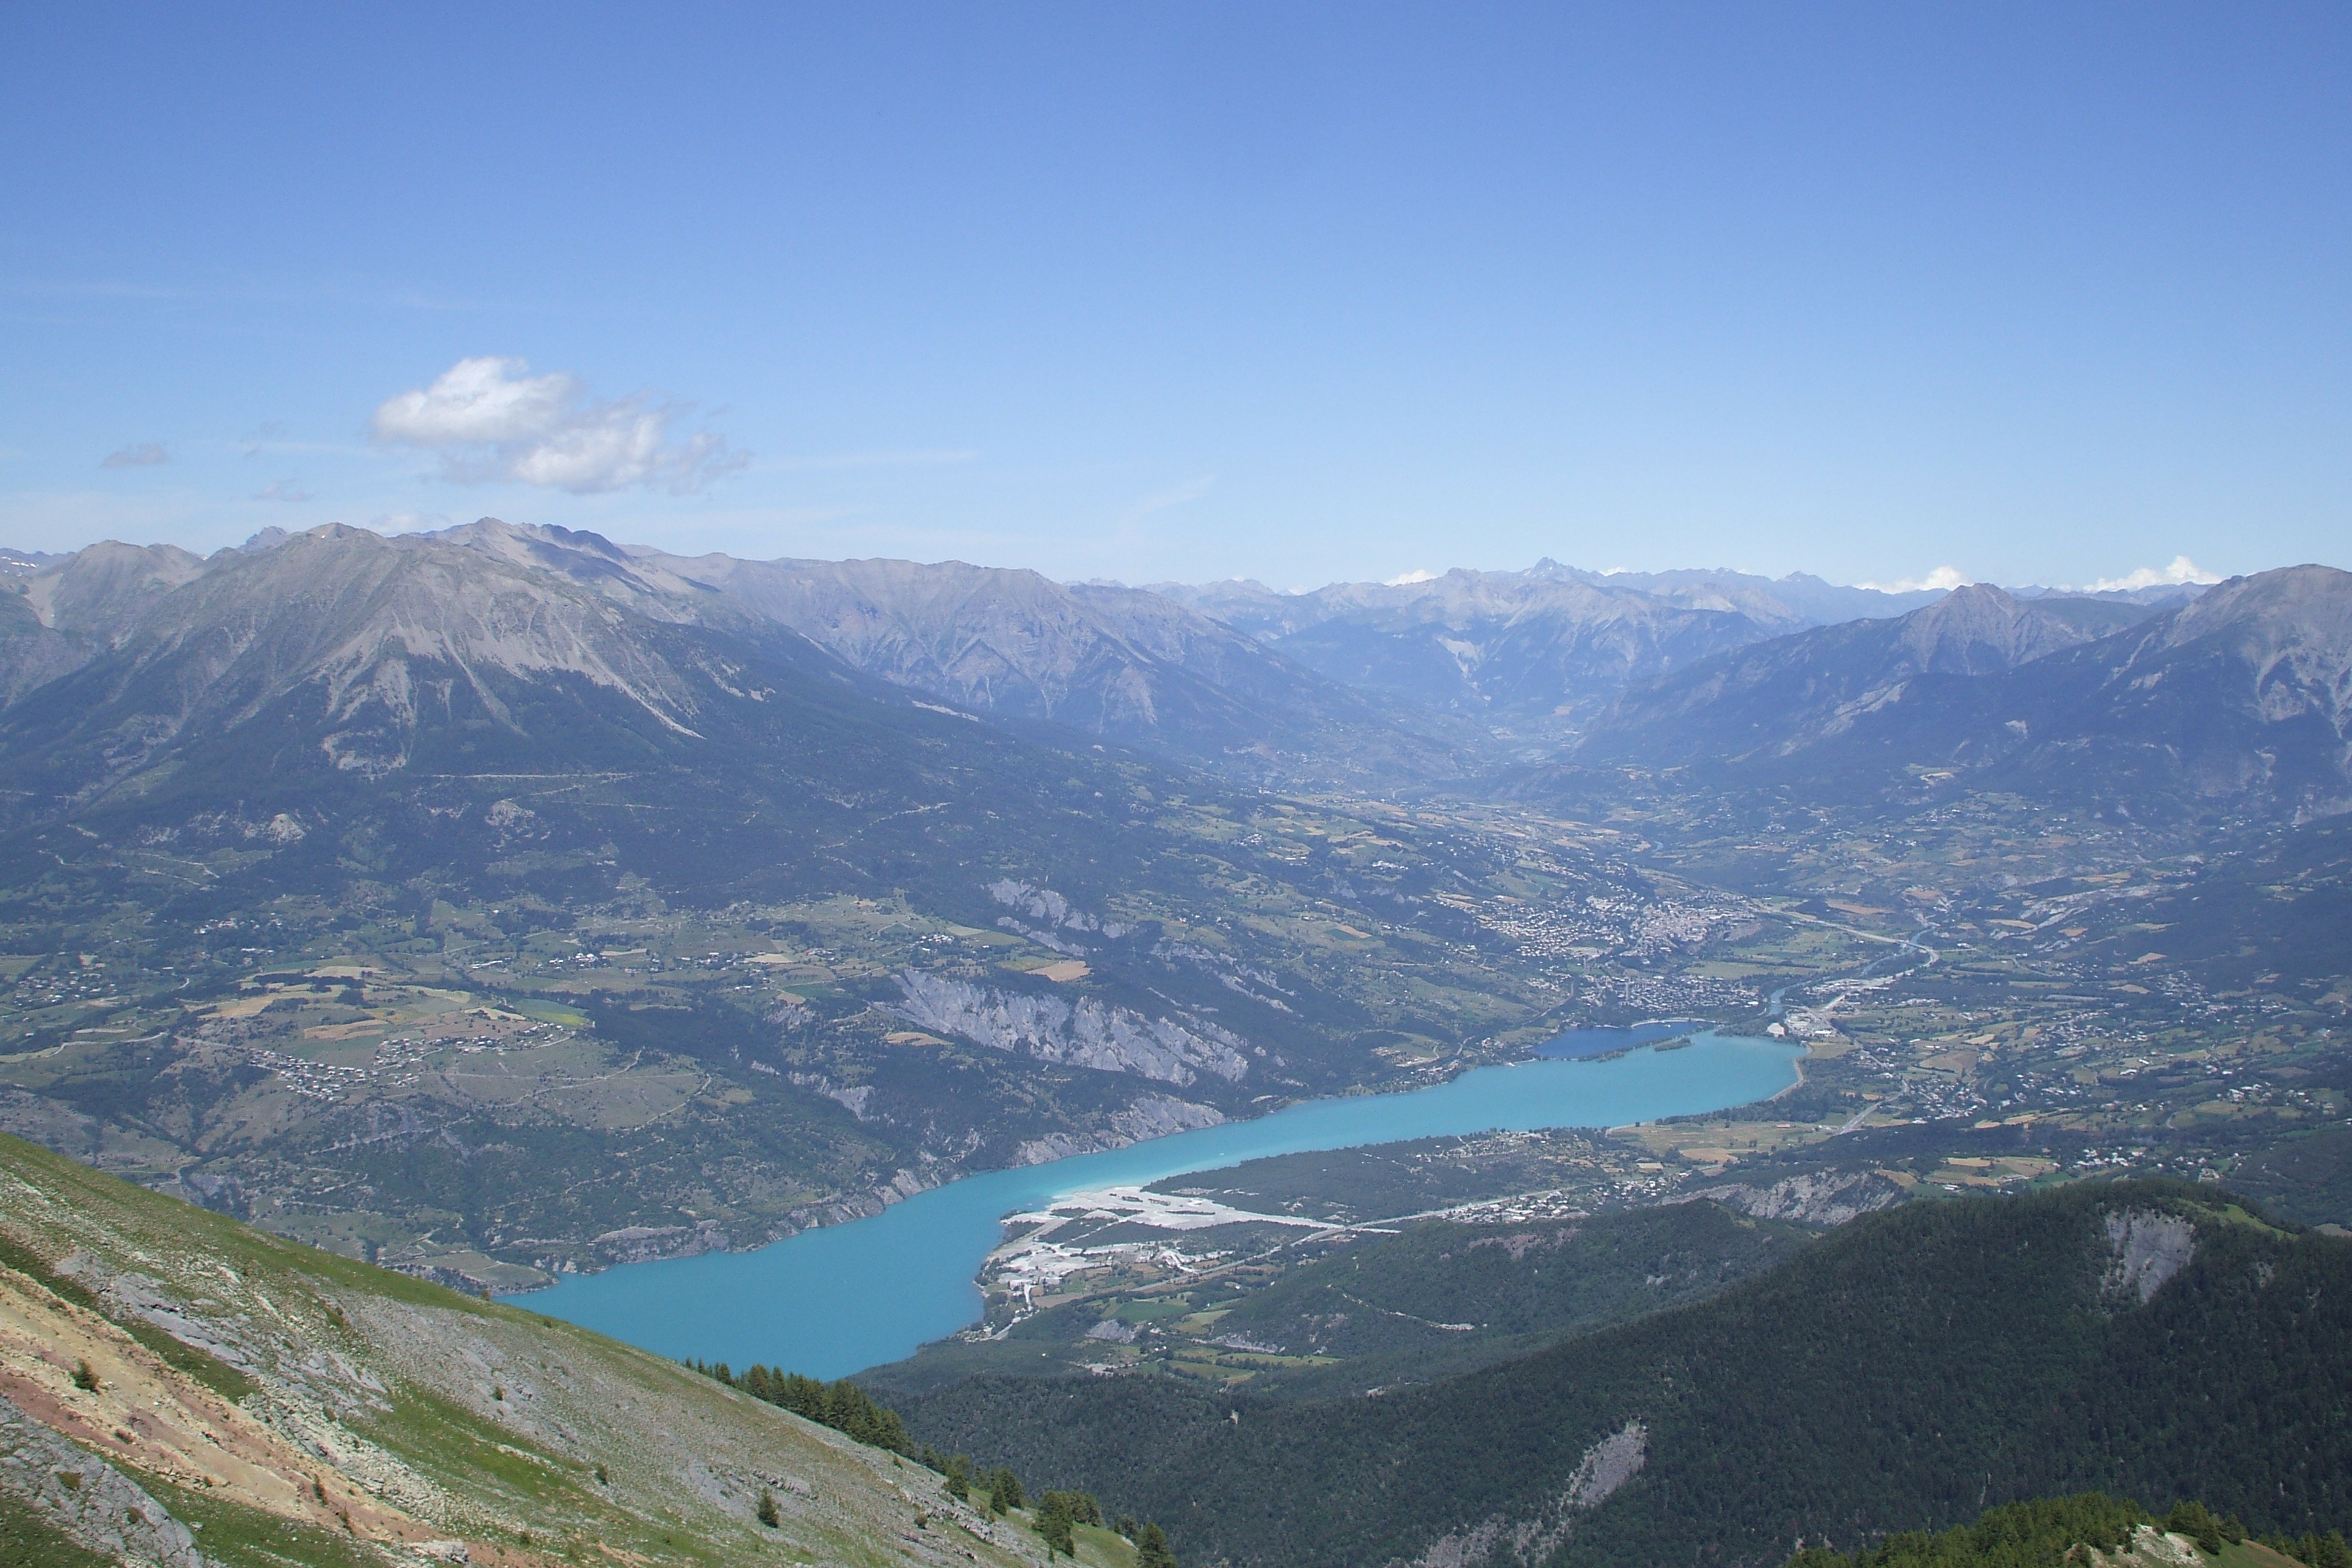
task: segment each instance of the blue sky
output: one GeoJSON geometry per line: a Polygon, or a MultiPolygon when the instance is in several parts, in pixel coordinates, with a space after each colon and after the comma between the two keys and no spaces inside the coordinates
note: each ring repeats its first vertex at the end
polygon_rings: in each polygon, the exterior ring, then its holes
{"type": "Polygon", "coordinates": [[[1991,581],[2084,583],[2188,557],[2226,574],[2352,552],[2352,9],[2342,5],[1349,5],[114,6],[16,3],[0,30],[0,544],[58,550],[106,535],[214,548],[270,523],[421,527],[490,514],[735,554],[945,556],[1135,581],[1254,575],[1285,587],[1458,565],[1733,566],[1892,583],[1945,565],[1991,581]]]}

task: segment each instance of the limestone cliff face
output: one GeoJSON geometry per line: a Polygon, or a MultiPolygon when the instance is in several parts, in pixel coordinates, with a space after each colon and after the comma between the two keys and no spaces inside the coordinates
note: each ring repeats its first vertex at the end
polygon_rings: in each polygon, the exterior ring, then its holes
{"type": "Polygon", "coordinates": [[[1066,1003],[1058,997],[1001,990],[910,968],[897,977],[903,999],[888,1010],[923,1027],[992,1048],[1069,1065],[1131,1074],[1180,1086],[1191,1085],[1203,1073],[1236,1083],[1250,1070],[1245,1040],[1200,1017],[1150,1017],[1090,996],[1066,1003]]]}

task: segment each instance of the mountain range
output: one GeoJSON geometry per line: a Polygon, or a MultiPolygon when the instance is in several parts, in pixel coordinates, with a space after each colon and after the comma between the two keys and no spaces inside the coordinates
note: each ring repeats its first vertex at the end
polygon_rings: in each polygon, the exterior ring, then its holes
{"type": "MultiPolygon", "coordinates": [[[[1899,594],[1727,572],[1591,573],[1545,561],[1523,573],[1456,571],[1401,584],[1336,584],[1311,593],[1278,594],[1246,581],[1202,586],[1058,584],[1034,573],[948,563],[684,557],[615,544],[592,533],[488,520],[387,543],[386,560],[435,561],[454,585],[456,552],[506,577],[541,574],[645,620],[755,645],[775,658],[814,647],[859,674],[1054,743],[1114,743],[1256,787],[1469,788],[1516,763],[1686,765],[1708,758],[1788,756],[1885,725],[1864,717],[1951,677],[1994,676],[2189,606],[2193,587],[2091,595],[1978,587],[1899,594]]],[[[101,544],[63,558],[18,552],[0,600],[0,701],[11,703],[128,642],[163,597],[216,574],[226,580],[297,542],[270,534],[205,561],[176,548],[101,544]]],[[[635,689],[614,675],[571,668],[543,649],[520,655],[530,674],[578,676],[614,695],[635,689]]],[[[201,618],[226,601],[212,589],[184,596],[181,615],[201,618]]],[[[1952,712],[1926,744],[1949,752],[1941,730],[1982,725],[1952,712]]],[[[2332,588],[2319,584],[2296,603],[2322,616],[2332,588]]],[[[1971,759],[2014,746],[1978,734],[1971,759]]],[[[2267,636],[2296,637],[2282,620],[2267,636]]]]}
{"type": "Polygon", "coordinates": [[[2001,791],[2134,816],[2221,809],[2265,811],[2291,818],[2327,815],[2352,806],[2352,574],[2310,564],[2232,579],[2168,610],[2098,599],[2019,600],[1994,587],[1971,586],[1897,620],[1825,627],[1714,657],[1626,693],[1571,752],[1583,765],[1696,769],[1717,788],[1727,781],[1879,792],[1913,787],[2001,791]]]}

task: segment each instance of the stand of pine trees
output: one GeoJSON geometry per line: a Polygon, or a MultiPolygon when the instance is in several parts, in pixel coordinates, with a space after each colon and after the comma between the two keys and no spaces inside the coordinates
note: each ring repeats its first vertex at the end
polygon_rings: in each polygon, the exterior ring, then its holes
{"type": "MultiPolygon", "coordinates": [[[[976,1476],[965,1456],[943,1458],[927,1446],[919,1448],[910,1442],[900,1417],[845,1378],[831,1384],[756,1363],[739,1375],[727,1363],[684,1362],[693,1371],[849,1436],[854,1440],[915,1458],[945,1478],[947,1490],[959,1500],[969,1500],[976,1490],[987,1509],[999,1515],[1028,1506],[1024,1489],[1013,1469],[1001,1466],[976,1476]]],[[[1049,1490],[1038,1499],[1032,1522],[1052,1554],[1076,1558],[1075,1526],[1102,1526],[1106,1519],[1092,1495],[1076,1490],[1049,1490]]],[[[1123,1518],[1119,1532],[1137,1542],[1139,1568],[1179,1568],[1163,1530],[1155,1523],[1138,1527],[1123,1518]]],[[[772,1527],[780,1521],[773,1498],[763,1491],[759,1512],[761,1521],[772,1527]]]]}
{"type": "Polygon", "coordinates": [[[725,1363],[708,1363],[691,1360],[685,1364],[698,1372],[762,1400],[842,1432],[856,1441],[914,1458],[917,1454],[898,1414],[880,1405],[846,1378],[831,1384],[757,1363],[738,1376],[725,1363]]]}

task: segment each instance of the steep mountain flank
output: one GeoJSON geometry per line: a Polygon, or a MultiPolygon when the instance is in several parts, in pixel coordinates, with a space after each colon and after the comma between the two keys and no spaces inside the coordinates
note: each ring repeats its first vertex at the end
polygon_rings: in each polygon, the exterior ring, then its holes
{"type": "Polygon", "coordinates": [[[1257,643],[1154,595],[1116,587],[1057,584],[1033,572],[885,560],[763,562],[643,555],[638,559],[719,592],[814,641],[860,670],[1003,720],[1045,721],[1087,735],[1135,744],[1257,782],[1305,780],[1359,784],[1459,776],[1476,739],[1427,720],[1402,715],[1320,678],[1257,643]]]}
{"type": "Polygon", "coordinates": [[[1900,699],[1906,685],[1923,675],[1991,676],[2132,625],[2149,614],[2138,606],[2078,599],[2017,600],[1998,587],[1979,584],[1959,588],[1937,603],[1895,619],[1852,622],[1799,633],[1708,659],[1627,693],[1577,749],[1579,761],[1675,767],[1706,759],[1744,759],[1753,752],[1783,756],[1843,733],[1876,710],[1900,699]]]}
{"type": "Polygon", "coordinates": [[[1016,839],[1039,805],[1016,801],[1031,786],[1062,795],[1069,771],[1007,736],[919,709],[887,687],[860,679],[804,640],[737,615],[755,637],[658,613],[679,596],[629,584],[619,595],[462,545],[327,527],[263,553],[226,559],[149,607],[112,649],[0,711],[0,766],[18,823],[96,816],[183,831],[208,812],[267,824],[282,814],[281,839],[321,838],[330,857],[352,814],[414,816],[377,853],[462,878],[520,831],[592,845],[663,840],[639,868],[676,886],[706,876],[782,884],[814,876],[825,846],[897,820],[867,843],[867,872],[887,872],[889,839],[934,839],[993,810],[1016,839]]]}
{"type": "Polygon", "coordinates": [[[1589,765],[1694,766],[1767,784],[1804,776],[1817,787],[1871,792],[1906,783],[1995,789],[2138,816],[2225,807],[2313,816],[2352,804],[2352,574],[2310,564],[2231,580],[2161,614],[2116,601],[2016,600],[1979,588],[1892,624],[1826,628],[1708,662],[1627,696],[1579,747],[1577,760],[1589,765]]]}
{"type": "Polygon", "coordinates": [[[721,1563],[800,1560],[1006,1568],[1043,1561],[1044,1548],[1025,1532],[949,1500],[937,1475],[673,1365],[588,1332],[278,1240],[0,1136],[0,1513],[58,1563],[78,1548],[111,1561],[176,1567],[446,1563],[547,1564],[583,1560],[721,1563]]]}
{"type": "Polygon", "coordinates": [[[142,613],[169,591],[202,574],[205,563],[191,553],[165,544],[142,548],[108,541],[66,557],[25,557],[26,570],[0,576],[0,708],[35,687],[70,672],[127,636],[142,613]]]}
{"type": "Polygon", "coordinates": [[[2342,1434],[2352,1384],[2352,1242],[2268,1226],[2212,1188],[2137,1183],[2080,1185],[2030,1197],[1917,1203],[1855,1220],[1776,1270],[1704,1301],[1587,1335],[1509,1364],[1382,1396],[1296,1405],[1145,1378],[1049,1381],[975,1378],[908,1406],[917,1436],[1013,1462],[1046,1483],[1087,1485],[1112,1506],[1168,1519],[1181,1551],[1244,1564],[1391,1561],[1457,1565],[1559,1551],[1562,1563],[1777,1563],[1798,1538],[1840,1542],[1962,1521],[1990,1502],[2095,1486],[2140,1497],[2197,1496],[2266,1531],[2329,1528],[2352,1513],[2352,1453],[2342,1434]]]}

